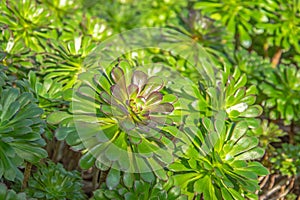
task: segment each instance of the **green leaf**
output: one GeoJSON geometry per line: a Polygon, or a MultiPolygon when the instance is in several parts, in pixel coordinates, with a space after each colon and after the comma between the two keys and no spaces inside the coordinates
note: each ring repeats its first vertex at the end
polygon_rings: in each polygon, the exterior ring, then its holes
{"type": "Polygon", "coordinates": [[[20,103],[16,101],[16,102],[11,103],[7,110],[7,111],[3,117],[2,119],[3,121],[11,119],[17,112],[20,108],[20,103]]]}
{"type": "Polygon", "coordinates": [[[68,118],[73,117],[71,115],[66,112],[60,111],[56,111],[52,113],[47,117],[47,122],[51,124],[58,124],[64,120],[68,118]]]}
{"type": "Polygon", "coordinates": [[[246,117],[248,118],[257,117],[261,115],[263,111],[261,106],[257,105],[253,105],[255,106],[251,106],[245,111],[240,114],[241,117],[246,117]]]}
{"type": "Polygon", "coordinates": [[[55,134],[55,138],[56,136],[57,140],[61,141],[67,138],[69,134],[73,134],[72,133],[74,134],[74,129],[69,127],[61,127],[57,129],[56,128],[55,134]]]}
{"type": "Polygon", "coordinates": [[[231,188],[228,189],[228,190],[231,194],[235,200],[244,200],[244,199],[239,192],[231,188]]]}
{"type": "Polygon", "coordinates": [[[93,163],[94,165],[96,159],[95,158],[92,154],[88,153],[86,153],[86,154],[82,156],[79,162],[80,167],[84,169],[88,169],[93,166],[93,163]]]}
{"type": "Polygon", "coordinates": [[[30,144],[19,143],[15,142],[16,143],[10,144],[15,147],[14,148],[17,154],[22,158],[23,158],[28,161],[32,163],[36,163],[40,161],[41,158],[45,158],[48,156],[47,151],[41,148],[38,148],[30,144]]]}
{"type": "Polygon", "coordinates": [[[113,189],[119,184],[120,180],[120,171],[117,170],[113,168],[111,168],[108,174],[106,179],[106,183],[107,187],[111,190],[113,189]]]}
{"type": "Polygon", "coordinates": [[[132,188],[133,184],[135,179],[133,174],[131,173],[129,173],[125,172],[123,176],[123,182],[126,187],[131,188],[132,188]]]}
{"type": "Polygon", "coordinates": [[[242,121],[240,122],[235,125],[233,133],[232,132],[231,140],[235,142],[239,139],[244,135],[245,135],[245,134],[248,129],[248,125],[246,121],[242,121]]]}
{"type": "Polygon", "coordinates": [[[236,157],[236,159],[245,160],[254,160],[262,157],[265,151],[261,148],[257,147],[253,149],[251,149],[251,150],[244,153],[236,157]]]}
{"type": "Polygon", "coordinates": [[[173,200],[174,200],[178,199],[181,193],[181,188],[179,187],[173,187],[169,190],[168,195],[168,199],[173,200]]]}
{"type": "Polygon", "coordinates": [[[206,186],[209,181],[209,177],[207,176],[205,176],[199,179],[194,182],[194,191],[198,193],[199,194],[203,193],[206,188],[207,190],[206,186]]]}
{"type": "Polygon", "coordinates": [[[285,111],[285,118],[290,121],[294,118],[294,110],[292,106],[293,105],[287,105],[285,111]]]}
{"type": "Polygon", "coordinates": [[[204,187],[203,193],[204,199],[218,200],[217,196],[216,198],[215,190],[214,186],[208,176],[206,183],[202,186],[204,187]]]}
{"type": "Polygon", "coordinates": [[[200,174],[192,172],[191,173],[177,174],[173,175],[172,178],[174,179],[174,183],[176,186],[180,186],[184,191],[185,189],[185,188],[189,182],[193,180],[193,178],[197,177],[200,174]]]}
{"type": "Polygon", "coordinates": [[[225,187],[221,187],[221,189],[222,197],[227,200],[233,200],[233,199],[230,193],[229,192],[225,187]]]}
{"type": "Polygon", "coordinates": [[[253,172],[260,176],[265,176],[269,174],[269,173],[268,169],[264,167],[261,163],[257,162],[252,162],[248,163],[247,169],[246,167],[245,170],[248,170],[253,172]]]}
{"type": "Polygon", "coordinates": [[[192,169],[188,168],[182,164],[177,162],[173,162],[175,163],[170,164],[168,168],[172,171],[176,172],[187,171],[192,171],[192,169]]]}

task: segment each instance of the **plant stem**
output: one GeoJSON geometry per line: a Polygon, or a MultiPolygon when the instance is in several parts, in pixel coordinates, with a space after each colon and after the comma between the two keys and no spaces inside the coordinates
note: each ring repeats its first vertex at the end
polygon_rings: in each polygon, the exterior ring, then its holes
{"type": "Polygon", "coordinates": [[[21,191],[25,191],[23,190],[27,188],[28,181],[31,173],[32,164],[28,162],[26,162],[25,172],[24,173],[24,177],[21,189],[21,191]]]}
{"type": "Polygon", "coordinates": [[[278,48],[276,52],[272,58],[271,64],[272,62],[272,68],[276,68],[276,67],[280,61],[282,53],[282,49],[278,48]]]}
{"type": "Polygon", "coordinates": [[[288,133],[289,135],[289,142],[290,144],[294,144],[294,121],[292,120],[290,127],[290,129],[288,133]]]}

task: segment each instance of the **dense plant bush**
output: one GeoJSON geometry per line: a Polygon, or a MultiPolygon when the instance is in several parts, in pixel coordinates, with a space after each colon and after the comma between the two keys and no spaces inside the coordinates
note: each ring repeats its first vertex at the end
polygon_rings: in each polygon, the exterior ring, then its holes
{"type": "Polygon", "coordinates": [[[300,82],[299,53],[300,1],[274,0],[241,1],[221,0],[198,1],[194,0],[100,0],[96,1],[86,0],[0,0],[0,199],[189,199],[295,199],[299,194],[300,82]]]}
{"type": "Polygon", "coordinates": [[[118,190],[114,190],[112,191],[108,190],[104,185],[103,188],[102,188],[95,191],[92,200],[120,199],[124,199],[128,200],[133,199],[157,199],[168,200],[166,199],[174,200],[176,199],[183,200],[187,199],[187,196],[181,194],[181,192],[180,187],[171,186],[173,185],[170,181],[163,185],[161,183],[157,183],[155,184],[137,180],[124,179],[124,184],[125,186],[122,185],[118,186],[118,190]]]}
{"type": "Polygon", "coordinates": [[[49,162],[48,161],[47,165],[43,165],[39,166],[38,171],[33,173],[32,177],[29,178],[28,185],[26,192],[28,196],[33,197],[39,199],[76,199],[80,200],[81,199],[85,199],[85,196],[82,190],[82,185],[81,181],[80,173],[76,171],[71,172],[65,170],[61,164],[54,165],[56,164],[49,162]]]}

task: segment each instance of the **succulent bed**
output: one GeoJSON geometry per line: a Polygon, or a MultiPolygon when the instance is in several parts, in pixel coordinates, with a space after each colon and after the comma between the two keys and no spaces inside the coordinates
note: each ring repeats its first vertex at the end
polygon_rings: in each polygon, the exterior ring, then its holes
{"type": "Polygon", "coordinates": [[[207,0],[203,1],[191,0],[65,0],[0,0],[0,200],[35,199],[149,200],[196,200],[277,199],[300,200],[300,0],[207,0]]]}

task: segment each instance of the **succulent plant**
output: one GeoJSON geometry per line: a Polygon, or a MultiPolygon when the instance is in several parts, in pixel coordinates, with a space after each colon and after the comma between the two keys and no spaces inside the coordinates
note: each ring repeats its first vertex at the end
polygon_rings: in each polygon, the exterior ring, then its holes
{"type": "Polygon", "coordinates": [[[300,70],[296,66],[292,65],[280,65],[279,68],[266,70],[264,74],[264,80],[259,86],[260,90],[268,97],[261,103],[265,108],[266,112],[270,117],[272,119],[283,119],[285,124],[289,124],[293,121],[295,122],[300,120],[300,100],[300,88],[300,70]]]}
{"type": "Polygon", "coordinates": [[[276,148],[274,155],[272,158],[270,158],[271,163],[273,163],[273,167],[274,171],[278,171],[283,175],[291,176],[298,175],[300,172],[300,162],[299,158],[300,154],[300,145],[294,145],[286,143],[284,143],[281,148],[276,148]]]}
{"type": "Polygon", "coordinates": [[[236,63],[241,71],[247,75],[247,85],[254,85],[258,86],[264,79],[263,75],[265,70],[271,68],[271,64],[268,59],[265,58],[259,55],[255,52],[249,52],[245,50],[241,49],[241,50],[235,53],[236,63]]]}
{"type": "Polygon", "coordinates": [[[26,194],[24,193],[17,193],[13,190],[12,189],[8,189],[7,186],[2,183],[0,183],[0,199],[3,200],[26,200],[27,198],[26,199],[26,194]]]}
{"type": "Polygon", "coordinates": [[[158,114],[170,114],[174,109],[173,105],[168,102],[163,102],[163,95],[160,91],[164,84],[161,78],[157,77],[148,77],[143,71],[134,71],[132,75],[130,84],[126,85],[125,75],[123,70],[119,67],[115,67],[110,73],[114,83],[110,88],[109,93],[106,91],[101,92],[100,97],[104,102],[101,106],[101,111],[110,117],[114,117],[118,120],[120,127],[127,131],[136,129],[140,132],[148,132],[148,129],[154,128],[159,124],[164,123],[164,118],[158,114]]]}
{"type": "Polygon", "coordinates": [[[49,162],[45,165],[40,165],[37,172],[36,172],[29,178],[28,187],[26,190],[27,196],[39,199],[45,199],[62,200],[71,199],[78,200],[87,199],[82,189],[82,180],[78,171],[66,171],[61,163],[55,164],[53,162],[49,162]]]}
{"type": "Polygon", "coordinates": [[[271,122],[268,122],[268,120],[263,120],[258,128],[254,129],[253,128],[249,134],[259,138],[260,144],[261,147],[266,148],[271,143],[276,142],[281,142],[280,137],[286,136],[284,135],[288,134],[282,130],[279,126],[271,122]]]}
{"type": "Polygon", "coordinates": [[[267,0],[263,0],[262,3],[263,7],[264,17],[260,18],[257,24],[257,28],[261,30],[259,33],[268,35],[267,41],[268,45],[276,47],[281,47],[282,49],[289,50],[293,47],[299,54],[300,50],[299,43],[298,44],[300,30],[299,25],[300,21],[299,18],[299,14],[300,10],[298,1],[278,0],[273,1],[267,0]]]}
{"type": "Polygon", "coordinates": [[[7,88],[3,85],[6,85],[6,76],[0,74],[0,141],[1,145],[0,154],[0,177],[4,176],[4,178],[13,181],[17,178],[18,180],[22,180],[22,174],[17,167],[21,166],[24,160],[33,163],[38,162],[41,158],[45,158],[47,156],[47,152],[41,147],[45,145],[45,142],[40,135],[43,133],[44,123],[41,117],[43,110],[36,105],[36,100],[31,93],[25,92],[20,92],[19,88],[14,88],[7,86],[7,88]]]}
{"type": "Polygon", "coordinates": [[[187,196],[181,194],[180,189],[180,187],[170,186],[172,187],[164,186],[168,184],[161,185],[163,184],[159,183],[150,183],[139,180],[135,180],[132,186],[130,187],[126,187],[122,185],[119,185],[116,189],[112,190],[108,190],[108,189],[104,187],[95,191],[94,194],[93,198],[90,199],[93,200],[108,200],[112,199],[119,200],[135,200],[133,199],[142,200],[157,200],[155,199],[164,200],[187,200],[187,196]]]}
{"type": "Polygon", "coordinates": [[[262,15],[259,10],[253,9],[260,4],[260,2],[246,1],[239,0],[235,1],[221,0],[211,0],[203,2],[196,2],[193,7],[202,11],[205,15],[209,16],[213,19],[222,22],[226,27],[228,31],[233,35],[238,34],[237,42],[241,43],[243,46],[248,47],[251,45],[252,41],[250,35],[252,32],[252,24],[250,23],[251,19],[259,19],[262,15]]]}
{"type": "Polygon", "coordinates": [[[37,63],[35,59],[33,59],[34,52],[29,49],[29,48],[25,46],[24,42],[20,41],[16,41],[16,39],[12,37],[10,32],[7,28],[3,28],[2,33],[0,36],[0,64],[6,67],[12,72],[19,75],[24,76],[22,77],[26,76],[27,70],[34,67],[36,63],[37,63]]]}
{"type": "Polygon", "coordinates": [[[77,79],[79,74],[86,70],[83,65],[83,62],[86,56],[90,53],[96,48],[96,44],[92,42],[92,38],[89,36],[85,36],[79,35],[81,36],[72,36],[71,40],[64,41],[60,41],[52,40],[49,44],[49,53],[45,58],[43,62],[42,70],[41,70],[44,75],[45,73],[45,79],[52,79],[62,84],[63,86],[63,90],[70,88],[74,85],[77,79]]]}
{"type": "MultiPolygon", "coordinates": [[[[181,187],[183,194],[187,194],[191,200],[195,196],[199,197],[203,195],[204,199],[236,199],[255,198],[254,192],[259,189],[257,177],[268,174],[268,170],[259,163],[254,161],[249,161],[259,158],[264,155],[264,150],[257,146],[259,142],[256,137],[247,136],[248,125],[246,121],[242,121],[237,123],[230,123],[224,126],[218,117],[213,121],[206,118],[202,119],[201,126],[199,127],[200,131],[192,132],[195,136],[193,143],[190,147],[185,149],[178,154],[179,159],[173,163],[169,165],[169,169],[174,172],[173,178],[176,185],[181,187]]],[[[192,134],[187,126],[185,132],[192,134]]]]}
{"type": "Polygon", "coordinates": [[[206,89],[212,103],[210,104],[215,106],[214,110],[226,110],[227,118],[233,121],[247,120],[249,124],[253,128],[259,126],[259,122],[256,118],[262,114],[262,107],[256,104],[256,96],[258,91],[255,85],[247,86],[247,75],[243,73],[236,67],[232,73],[232,66],[226,64],[224,71],[220,71],[219,75],[220,79],[219,87],[211,88],[206,89]],[[217,100],[218,102],[213,103],[217,100]]]}
{"type": "Polygon", "coordinates": [[[117,0],[119,1],[111,1],[113,0],[105,1],[101,0],[101,1],[94,2],[88,1],[84,1],[84,7],[89,8],[90,12],[96,15],[101,16],[99,17],[103,19],[108,22],[109,27],[111,27],[118,33],[123,30],[135,28],[138,23],[139,25],[139,19],[135,17],[141,14],[138,10],[138,9],[142,7],[138,5],[142,5],[136,1],[124,2],[117,0]]]}
{"type": "Polygon", "coordinates": [[[34,0],[29,0],[7,1],[1,0],[5,5],[1,11],[0,20],[0,24],[7,26],[12,31],[12,35],[16,43],[21,40],[24,41],[26,47],[28,47],[36,51],[41,52],[46,43],[46,39],[51,38],[55,38],[56,34],[55,30],[51,32],[51,16],[49,12],[44,5],[39,4],[34,0]],[[48,30],[52,34],[45,34],[48,30]]]}
{"type": "Polygon", "coordinates": [[[178,19],[178,18],[175,17],[178,15],[178,12],[182,12],[182,8],[186,6],[187,5],[187,1],[181,0],[164,0],[162,1],[156,0],[152,1],[144,1],[139,4],[139,10],[143,11],[141,14],[140,21],[142,21],[144,26],[151,27],[160,27],[176,23],[178,19]],[[150,5],[149,9],[147,9],[147,11],[142,8],[146,6],[146,5],[150,5]]]}
{"type": "Polygon", "coordinates": [[[22,91],[31,92],[35,97],[38,101],[38,103],[39,107],[43,109],[45,111],[44,115],[50,114],[47,112],[52,112],[55,107],[58,107],[64,103],[63,100],[63,96],[67,94],[61,90],[62,86],[63,85],[51,79],[45,79],[43,83],[39,76],[37,76],[36,72],[32,71],[30,71],[27,76],[29,77],[23,81],[16,81],[16,85],[18,85],[21,89],[22,87],[22,91]]]}
{"type": "Polygon", "coordinates": [[[122,61],[117,66],[112,68],[109,76],[104,72],[101,74],[94,72],[87,72],[80,75],[81,84],[74,95],[72,106],[71,115],[66,113],[58,112],[51,114],[47,121],[51,123],[58,123],[62,120],[61,127],[57,130],[56,137],[60,139],[66,139],[71,145],[77,149],[83,148],[88,150],[81,159],[80,163],[83,168],[89,168],[95,163],[98,168],[105,170],[112,168],[108,174],[108,177],[117,177],[115,182],[107,185],[111,189],[119,183],[120,175],[120,171],[113,169],[114,168],[132,172],[149,173],[153,170],[156,176],[162,179],[167,179],[166,173],[162,167],[173,161],[172,151],[175,147],[173,139],[177,137],[176,128],[173,124],[172,115],[174,108],[173,103],[177,101],[176,96],[169,94],[164,94],[162,90],[164,83],[161,78],[154,76],[150,77],[140,70],[132,70],[127,62],[122,61]],[[170,126],[175,129],[171,133],[164,131],[164,126],[170,126]],[[73,114],[74,122],[70,123],[70,119],[73,114]]]}
{"type": "Polygon", "coordinates": [[[243,199],[274,198],[295,199],[298,194],[300,124],[300,42],[300,0],[96,0],[0,0],[0,199],[86,199],[94,193],[94,199],[187,199],[195,200],[243,199]],[[79,172],[68,172],[59,164],[50,163],[43,165],[47,153],[44,149],[48,150],[50,158],[55,162],[70,163],[68,168],[79,167],[83,170],[84,190],[89,196],[83,194],[79,172]],[[273,173],[262,179],[268,172],[261,164],[267,166],[273,173]],[[28,194],[15,194],[23,188],[28,194]],[[278,187],[286,180],[289,185],[278,187]],[[288,135],[282,130],[288,130],[288,135]]]}
{"type": "Polygon", "coordinates": [[[91,36],[94,41],[102,41],[106,39],[113,33],[112,29],[108,26],[107,22],[103,19],[98,18],[93,16],[87,15],[85,17],[80,24],[81,24],[81,28],[84,35],[91,36]]]}

